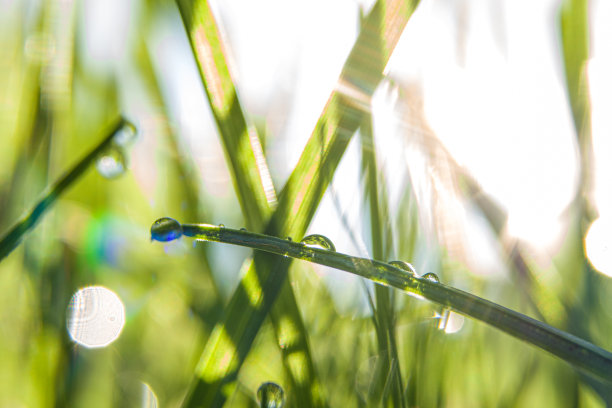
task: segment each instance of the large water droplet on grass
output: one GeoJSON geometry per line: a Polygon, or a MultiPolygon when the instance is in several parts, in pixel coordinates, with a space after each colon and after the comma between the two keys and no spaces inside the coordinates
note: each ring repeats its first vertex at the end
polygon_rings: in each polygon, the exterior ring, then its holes
{"type": "Polygon", "coordinates": [[[394,260],[396,261],[390,261],[389,264],[390,265],[395,267],[401,269],[411,275],[416,275],[416,271],[414,267],[409,263],[404,261],[394,260]]]}
{"type": "Polygon", "coordinates": [[[155,221],[151,227],[151,239],[156,241],[165,242],[174,240],[180,238],[182,234],[182,227],[180,223],[176,220],[168,217],[164,217],[159,219],[155,221]]]}
{"type": "Polygon", "coordinates": [[[426,279],[432,282],[439,283],[440,281],[438,277],[435,273],[427,273],[421,277],[424,279],[426,279]]]}
{"type": "Polygon", "coordinates": [[[114,146],[110,146],[96,161],[96,167],[100,175],[108,179],[112,179],[120,176],[126,171],[127,165],[126,157],[124,151],[120,147],[114,146]]]}
{"type": "Polygon", "coordinates": [[[312,247],[318,247],[327,250],[335,252],[336,250],[334,245],[330,239],[322,235],[318,234],[313,234],[305,237],[301,240],[301,243],[307,246],[312,247]]]}
{"type": "Polygon", "coordinates": [[[257,392],[257,396],[259,400],[261,408],[281,408],[284,404],[284,392],[281,386],[275,383],[271,382],[264,382],[259,388],[257,392]]]}

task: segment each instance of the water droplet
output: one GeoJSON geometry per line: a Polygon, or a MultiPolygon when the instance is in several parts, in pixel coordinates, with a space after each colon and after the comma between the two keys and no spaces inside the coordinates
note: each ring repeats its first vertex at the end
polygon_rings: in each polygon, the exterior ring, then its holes
{"type": "Polygon", "coordinates": [[[123,126],[117,131],[113,137],[113,143],[117,145],[117,146],[126,147],[133,143],[137,137],[137,130],[135,126],[130,122],[124,121],[123,126]]]}
{"type": "Polygon", "coordinates": [[[281,408],[284,404],[284,392],[281,386],[275,383],[271,382],[265,382],[259,387],[257,392],[257,396],[259,400],[261,408],[281,408]]]}
{"type": "Polygon", "coordinates": [[[403,270],[403,271],[407,272],[411,275],[416,275],[416,271],[414,267],[409,263],[404,261],[394,260],[396,261],[390,261],[389,264],[390,265],[403,270]]]}
{"type": "Polygon", "coordinates": [[[247,229],[243,227],[239,229],[241,230],[240,231],[246,232],[247,230],[247,229]]]}
{"type": "Polygon", "coordinates": [[[112,179],[121,175],[126,171],[127,165],[126,156],[122,149],[116,146],[110,146],[96,161],[96,167],[100,175],[108,179],[112,179]]]}
{"type": "Polygon", "coordinates": [[[317,234],[313,234],[305,237],[301,240],[301,243],[307,246],[312,247],[317,247],[334,252],[336,251],[335,247],[331,240],[323,235],[317,234]]]}
{"type": "Polygon", "coordinates": [[[426,279],[432,282],[439,283],[440,281],[438,277],[435,273],[427,273],[422,276],[423,279],[426,279]]]}
{"type": "Polygon", "coordinates": [[[292,241],[292,237],[288,236],[287,236],[286,240],[288,241],[292,241]]]}
{"type": "Polygon", "coordinates": [[[218,225],[219,228],[224,229],[225,227],[225,225],[221,223],[221,224],[218,225]]]}
{"type": "Polygon", "coordinates": [[[159,219],[155,221],[151,228],[151,239],[162,242],[171,241],[179,238],[182,234],[182,227],[180,223],[176,220],[168,217],[164,217],[159,219]]]}

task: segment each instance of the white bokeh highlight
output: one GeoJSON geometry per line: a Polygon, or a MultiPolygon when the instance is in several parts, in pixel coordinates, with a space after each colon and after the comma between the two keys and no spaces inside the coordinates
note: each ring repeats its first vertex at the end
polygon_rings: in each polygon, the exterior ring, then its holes
{"type": "Polygon", "coordinates": [[[125,309],[121,300],[113,291],[101,286],[91,286],[79,290],[72,297],[67,309],[67,329],[72,340],[78,344],[88,348],[97,348],[107,346],[118,338],[125,323],[125,309]]]}

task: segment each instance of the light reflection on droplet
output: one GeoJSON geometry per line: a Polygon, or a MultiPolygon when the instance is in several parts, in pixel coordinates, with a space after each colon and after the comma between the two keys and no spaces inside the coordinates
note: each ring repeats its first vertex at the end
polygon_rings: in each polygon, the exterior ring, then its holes
{"type": "Polygon", "coordinates": [[[136,128],[132,123],[127,123],[113,136],[113,142],[117,145],[122,147],[126,147],[130,145],[136,141],[138,133],[136,128]]]}
{"type": "Polygon", "coordinates": [[[438,328],[443,331],[447,334],[451,334],[456,333],[461,330],[464,324],[465,320],[464,316],[460,314],[454,312],[448,309],[446,309],[439,315],[435,317],[439,319],[438,328]]]}
{"type": "Polygon", "coordinates": [[[105,347],[117,339],[125,323],[125,308],[118,296],[110,290],[101,286],[91,286],[79,290],[72,297],[67,309],[67,328],[71,339],[80,345],[90,348],[105,347]]]}
{"type": "Polygon", "coordinates": [[[113,146],[106,151],[96,160],[96,167],[100,175],[108,179],[112,179],[121,176],[126,170],[126,158],[124,153],[121,148],[113,146]]]}
{"type": "Polygon", "coordinates": [[[265,382],[258,388],[257,393],[257,397],[260,403],[260,408],[282,408],[285,401],[284,392],[281,386],[273,382],[265,382]]]}
{"type": "Polygon", "coordinates": [[[450,313],[450,309],[446,308],[442,310],[441,314],[437,317],[439,318],[438,325],[438,329],[444,331],[446,328],[449,321],[450,313]]]}
{"type": "Polygon", "coordinates": [[[146,383],[142,383],[142,408],[157,408],[158,406],[158,401],[156,396],[151,387],[146,383]]]}

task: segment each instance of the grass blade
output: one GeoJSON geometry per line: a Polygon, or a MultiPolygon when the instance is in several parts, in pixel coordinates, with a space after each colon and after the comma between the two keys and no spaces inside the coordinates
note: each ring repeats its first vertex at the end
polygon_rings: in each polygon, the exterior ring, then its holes
{"type": "MultiPolygon", "coordinates": [[[[379,185],[378,181],[379,175],[376,157],[371,115],[366,115],[360,129],[362,149],[362,171],[365,177],[366,197],[369,203],[370,213],[372,252],[372,258],[383,262],[389,255],[384,244],[390,241],[385,235],[385,230],[389,232],[388,223],[388,208],[387,195],[383,185],[379,185]]],[[[376,319],[376,330],[379,355],[384,356],[382,360],[383,365],[382,369],[384,374],[390,374],[390,387],[393,406],[400,407],[405,406],[403,396],[403,388],[396,341],[395,319],[395,311],[393,305],[393,292],[388,288],[377,284],[374,289],[376,305],[373,318],[376,319]],[[395,362],[397,369],[391,369],[395,362]]],[[[381,388],[375,395],[381,394],[383,390],[381,388]]],[[[383,400],[383,406],[388,404],[383,400]]],[[[380,386],[385,385],[381,381],[380,386]]]]}
{"type": "Polygon", "coordinates": [[[2,261],[13,249],[17,247],[26,233],[35,226],[42,216],[64,191],[74,183],[90,166],[96,158],[110,146],[113,142],[115,135],[127,126],[135,129],[133,125],[121,117],[114,125],[104,132],[106,135],[104,139],[69,171],[55,183],[29,213],[19,221],[8,231],[4,235],[0,240],[0,261],[2,261]]]}
{"type": "Polygon", "coordinates": [[[271,205],[277,201],[260,142],[254,127],[247,120],[242,109],[226,62],[222,40],[209,4],[206,0],[197,1],[177,0],[179,9],[186,28],[211,108],[223,142],[225,154],[233,173],[234,186],[247,224],[247,228],[260,231],[267,221],[271,212],[271,205]]]}
{"type": "MultiPolygon", "coordinates": [[[[416,1],[393,1],[378,1],[373,8],[343,69],[337,90],[333,92],[297,165],[280,195],[278,205],[264,231],[275,235],[299,237],[303,236],[333,175],[335,169],[351,137],[360,124],[372,94],[381,79],[383,70],[394,47],[408,19],[417,5],[416,1]]],[[[217,326],[208,342],[197,370],[197,379],[193,385],[185,404],[189,407],[221,405],[230,389],[226,389],[234,379],[263,321],[285,281],[289,264],[288,260],[256,252],[254,258],[255,268],[250,268],[230,302],[224,323],[217,326]]],[[[300,364],[307,371],[307,366],[300,364]]]]}
{"type": "Polygon", "coordinates": [[[184,235],[207,241],[229,243],[311,262],[346,271],[366,278],[376,283],[392,287],[421,297],[481,321],[501,330],[508,334],[549,352],[591,375],[612,384],[612,353],[582,339],[522,314],[461,290],[421,277],[417,277],[391,265],[370,259],[355,257],[331,251],[307,247],[302,244],[267,235],[252,233],[205,224],[183,224],[182,229],[184,235]]]}
{"type": "MultiPolygon", "coordinates": [[[[276,203],[276,196],[259,139],[252,124],[250,124],[240,105],[223,49],[219,31],[208,3],[202,2],[196,10],[179,1],[181,14],[187,23],[186,15],[191,15],[191,30],[190,41],[194,50],[201,77],[206,89],[209,103],[217,124],[226,154],[229,158],[230,169],[238,197],[246,223],[251,230],[262,231],[276,203]],[[209,60],[203,58],[210,53],[214,56],[214,69],[209,60]],[[232,108],[227,113],[225,103],[232,103],[232,108]],[[231,100],[225,100],[226,95],[230,95],[231,100]],[[199,23],[207,21],[205,26],[199,23]]],[[[291,385],[292,397],[295,406],[311,407],[323,405],[318,387],[311,387],[310,384],[318,384],[307,339],[307,335],[292,288],[288,285],[284,285],[270,316],[278,339],[283,331],[281,324],[290,326],[295,330],[291,347],[280,347],[283,360],[291,385]],[[291,355],[296,353],[303,355],[307,369],[300,373],[295,372],[295,367],[290,363],[291,355]],[[297,381],[298,376],[303,380],[297,381]]]]}

